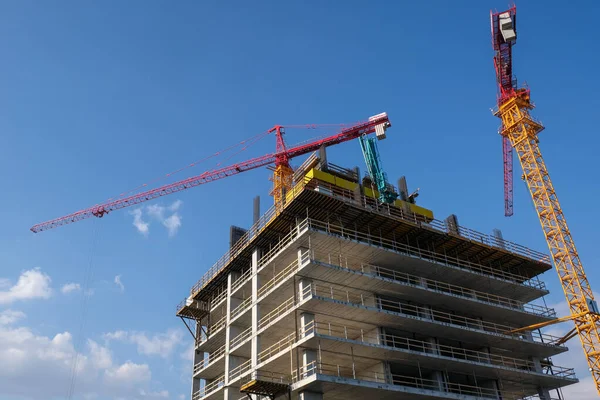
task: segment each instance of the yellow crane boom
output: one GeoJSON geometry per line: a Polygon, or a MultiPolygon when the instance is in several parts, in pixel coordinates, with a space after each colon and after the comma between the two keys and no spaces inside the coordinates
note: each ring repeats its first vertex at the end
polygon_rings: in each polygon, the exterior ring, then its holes
{"type": "Polygon", "coordinates": [[[492,14],[492,34],[497,53],[494,59],[500,88],[498,107],[494,114],[502,120],[501,134],[504,140],[509,140],[519,159],[523,172],[523,178],[527,184],[569,307],[570,317],[560,318],[557,322],[569,319],[574,321],[576,327],[565,336],[565,340],[578,335],[581,341],[588,365],[597,389],[600,395],[600,315],[587,277],[546,166],[539,148],[538,134],[544,129],[541,123],[531,118],[530,113],[534,106],[530,99],[530,89],[516,87],[516,81],[511,75],[512,65],[506,63],[512,60],[511,46],[516,38],[516,29],[514,25],[516,10],[514,7],[502,13],[492,14]],[[511,77],[502,76],[508,71],[511,77]]]}

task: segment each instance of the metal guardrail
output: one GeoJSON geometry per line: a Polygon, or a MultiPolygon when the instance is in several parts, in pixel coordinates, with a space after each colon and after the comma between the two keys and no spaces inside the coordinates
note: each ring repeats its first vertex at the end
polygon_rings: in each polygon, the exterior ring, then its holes
{"type": "Polygon", "coordinates": [[[426,261],[454,268],[460,268],[484,275],[543,290],[545,290],[545,284],[537,278],[533,278],[528,280],[525,277],[495,268],[459,259],[459,258],[438,253],[401,243],[393,240],[343,227],[339,225],[312,219],[306,219],[309,229],[316,231],[339,236],[370,245],[382,247],[393,251],[422,259],[426,261]]]}
{"type": "Polygon", "coordinates": [[[292,379],[295,382],[304,379],[315,374],[319,374],[346,378],[398,386],[402,386],[441,392],[450,392],[456,394],[498,399],[498,391],[494,389],[485,388],[477,386],[444,382],[417,377],[386,373],[358,369],[354,362],[349,365],[331,364],[313,361],[293,372],[292,379]]]}
{"type": "Polygon", "coordinates": [[[358,328],[335,324],[312,321],[300,328],[299,336],[303,337],[314,333],[321,336],[325,336],[373,345],[382,346],[395,349],[421,353],[428,356],[435,355],[460,361],[468,361],[516,369],[523,371],[542,373],[561,378],[576,379],[574,369],[553,365],[542,365],[542,371],[536,371],[536,366],[532,361],[472,350],[428,342],[390,334],[379,333],[375,330],[367,331],[358,328]]]}
{"type": "Polygon", "coordinates": [[[314,282],[306,289],[310,289],[312,294],[321,298],[329,299],[374,309],[391,312],[408,316],[412,318],[418,318],[424,320],[445,323],[463,329],[473,329],[487,333],[492,333],[514,338],[514,339],[551,345],[565,347],[564,344],[556,344],[561,338],[535,331],[529,333],[531,336],[531,340],[526,333],[509,333],[517,327],[510,326],[444,312],[435,310],[428,307],[406,304],[401,302],[382,299],[372,296],[347,290],[339,289],[331,286],[316,284],[314,282]]]}
{"type": "Polygon", "coordinates": [[[221,357],[225,355],[225,345],[224,345],[214,351],[209,353],[207,358],[205,358],[199,362],[195,364],[193,370],[193,375],[200,371],[206,368],[217,360],[221,357]]]}
{"type": "Polygon", "coordinates": [[[535,399],[535,396],[527,397],[525,393],[511,392],[503,390],[499,390],[472,385],[453,383],[442,380],[435,380],[419,377],[377,372],[379,371],[362,370],[353,362],[344,365],[325,363],[317,361],[313,361],[308,364],[294,370],[292,374],[292,382],[296,383],[316,374],[377,383],[431,391],[483,398],[511,400],[526,399],[535,399]]]}
{"type": "MultiPolygon", "coordinates": [[[[288,192],[287,201],[291,201],[305,190],[312,190],[316,191],[326,189],[330,196],[355,205],[360,206],[373,212],[403,220],[419,225],[424,228],[437,231],[443,234],[454,234],[444,221],[438,220],[433,220],[427,223],[415,214],[407,213],[400,209],[386,204],[380,204],[374,199],[363,196],[358,196],[352,191],[314,179],[305,179],[298,183],[288,192]]],[[[236,243],[233,247],[224,254],[202,277],[189,291],[193,297],[212,280],[219,272],[223,268],[243,250],[281,211],[273,205],[236,243]]],[[[530,249],[524,246],[467,228],[460,226],[458,232],[460,237],[492,247],[519,255],[540,262],[550,263],[550,257],[544,254],[530,249]]]]}
{"type": "Polygon", "coordinates": [[[215,391],[224,387],[225,375],[223,374],[213,380],[202,387],[197,391],[192,394],[192,400],[198,400],[203,398],[215,391]]]}
{"type": "Polygon", "coordinates": [[[513,309],[517,311],[548,317],[556,317],[556,313],[553,309],[541,305],[525,303],[506,297],[484,292],[430,279],[424,278],[420,276],[394,270],[363,262],[356,258],[346,256],[336,253],[323,253],[315,250],[311,250],[312,255],[311,260],[314,262],[341,267],[351,271],[358,271],[367,276],[391,280],[399,284],[406,285],[418,288],[461,297],[470,300],[474,300],[491,304],[497,306],[501,306],[513,309]]]}

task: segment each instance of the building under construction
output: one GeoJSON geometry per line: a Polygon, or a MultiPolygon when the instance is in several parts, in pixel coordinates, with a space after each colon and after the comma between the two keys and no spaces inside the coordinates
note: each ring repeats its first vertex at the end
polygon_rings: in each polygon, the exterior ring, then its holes
{"type": "Polygon", "coordinates": [[[192,377],[192,399],[366,399],[561,399],[560,388],[577,382],[573,369],[554,365],[550,357],[568,350],[560,339],[540,332],[515,330],[558,318],[552,309],[531,302],[549,293],[537,276],[552,267],[548,256],[503,239],[498,230],[491,236],[460,226],[455,215],[438,221],[430,210],[417,206],[403,179],[398,181],[399,198],[390,204],[379,202],[379,194],[368,179],[361,179],[358,169],[348,170],[327,162],[324,151],[313,155],[295,172],[293,189],[287,191],[283,207],[274,207],[261,216],[255,211],[255,224],[248,230],[233,229],[230,249],[201,279],[177,310],[196,340],[192,377]]]}

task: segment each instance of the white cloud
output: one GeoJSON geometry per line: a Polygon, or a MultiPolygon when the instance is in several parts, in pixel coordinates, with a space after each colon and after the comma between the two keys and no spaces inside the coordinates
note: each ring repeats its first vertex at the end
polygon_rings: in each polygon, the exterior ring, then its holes
{"type": "Polygon", "coordinates": [[[157,204],[154,204],[147,206],[146,209],[149,215],[154,218],[160,221],[164,220],[164,217],[165,207],[157,204]]]}
{"type": "Polygon", "coordinates": [[[106,369],[111,367],[113,363],[111,354],[108,348],[100,345],[94,341],[88,338],[88,346],[91,360],[96,368],[102,369],[106,369]]]}
{"type": "Polygon", "coordinates": [[[66,284],[65,284],[61,287],[61,291],[63,294],[67,294],[72,292],[81,290],[81,288],[80,284],[76,283],[68,283],[66,284]]]}
{"type": "Polygon", "coordinates": [[[172,329],[162,333],[156,334],[149,336],[143,332],[134,332],[118,331],[104,334],[103,336],[107,341],[112,340],[116,340],[136,344],[139,353],[145,355],[154,355],[166,358],[170,356],[178,345],[182,343],[183,333],[179,330],[172,329]]]}
{"type": "Polygon", "coordinates": [[[39,268],[34,268],[23,272],[20,276],[16,284],[10,287],[10,283],[5,279],[3,279],[3,285],[6,290],[0,291],[0,304],[9,304],[19,300],[27,300],[39,298],[49,298],[52,294],[52,290],[50,286],[51,280],[49,276],[41,271],[39,268]]]}
{"type": "Polygon", "coordinates": [[[121,275],[116,275],[114,279],[114,282],[119,288],[122,293],[123,291],[124,293],[125,289],[124,285],[121,280],[121,275]]]}
{"type": "Polygon", "coordinates": [[[595,385],[593,380],[591,376],[587,376],[583,377],[579,376],[580,382],[561,389],[565,399],[590,400],[598,400],[598,393],[595,385]]]}
{"type": "Polygon", "coordinates": [[[149,366],[146,364],[137,364],[127,361],[126,363],[106,370],[104,375],[104,379],[107,384],[115,386],[121,386],[124,384],[133,384],[135,385],[148,382],[151,380],[151,374],[149,366]]]}
{"type": "Polygon", "coordinates": [[[140,389],[140,394],[142,397],[149,398],[169,398],[169,392],[165,390],[160,391],[156,392],[147,392],[142,389],[141,391],[140,389]]]}
{"type": "MultiPolygon", "coordinates": [[[[182,224],[182,218],[178,211],[183,203],[181,200],[176,200],[168,206],[164,206],[157,204],[153,204],[146,207],[145,210],[148,216],[156,220],[166,228],[169,236],[172,237],[177,233],[182,224]],[[168,212],[172,215],[167,216],[168,212]]],[[[150,223],[143,221],[143,208],[139,208],[131,212],[134,217],[134,225],[142,234],[147,235],[149,232],[149,227],[150,223]]]]}
{"type": "Polygon", "coordinates": [[[167,228],[168,232],[168,234],[170,237],[174,236],[177,232],[181,225],[181,216],[177,213],[175,213],[163,221],[163,225],[167,228]]]}
{"type": "Polygon", "coordinates": [[[109,340],[120,340],[122,341],[127,339],[128,335],[129,334],[125,331],[121,330],[110,333],[105,333],[103,336],[104,339],[108,341],[109,340]]]}
{"type": "Polygon", "coordinates": [[[23,312],[19,311],[15,311],[8,309],[10,310],[5,310],[1,312],[0,313],[0,325],[8,325],[13,324],[19,320],[20,320],[26,317],[26,316],[23,312]]]}
{"type": "MultiPolygon", "coordinates": [[[[38,335],[26,327],[0,326],[0,398],[20,398],[34,400],[43,400],[53,398],[64,398],[67,384],[70,380],[73,361],[77,354],[77,361],[75,388],[76,398],[90,399],[103,398],[137,400],[152,398],[168,398],[168,393],[155,387],[150,368],[147,364],[134,362],[130,360],[123,363],[116,363],[108,347],[100,345],[92,340],[88,340],[85,352],[75,353],[72,335],[68,332],[59,333],[51,337],[38,335]],[[31,384],[31,376],[35,376],[35,384],[31,384]]],[[[9,314],[3,311],[3,316],[16,314],[9,314]]]]}
{"type": "Polygon", "coordinates": [[[193,342],[191,342],[184,350],[180,355],[181,359],[186,360],[184,361],[192,362],[194,357],[195,346],[193,342]]]}
{"type": "Polygon", "coordinates": [[[179,199],[174,202],[168,207],[170,211],[174,212],[178,210],[181,206],[184,203],[179,199]]]}
{"type": "Polygon", "coordinates": [[[133,224],[138,231],[139,232],[145,236],[149,235],[149,223],[145,222],[142,218],[142,208],[138,208],[133,210],[129,213],[134,216],[133,224]]]}

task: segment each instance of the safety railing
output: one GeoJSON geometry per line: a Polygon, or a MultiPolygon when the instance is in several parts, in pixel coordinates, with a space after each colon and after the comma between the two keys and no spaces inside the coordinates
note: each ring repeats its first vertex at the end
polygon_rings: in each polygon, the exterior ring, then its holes
{"type": "Polygon", "coordinates": [[[370,245],[378,246],[427,261],[453,268],[463,269],[473,272],[527,286],[542,290],[545,290],[545,284],[537,278],[528,279],[520,275],[512,273],[496,268],[459,259],[460,258],[434,252],[417,247],[404,244],[393,240],[343,227],[339,225],[312,219],[308,219],[308,225],[311,230],[339,236],[370,245]]]}
{"type": "MultiPolygon", "coordinates": [[[[511,333],[516,327],[491,322],[478,319],[449,313],[432,309],[431,307],[408,304],[398,301],[383,299],[357,292],[335,288],[332,286],[317,284],[313,282],[309,287],[313,295],[320,297],[376,309],[380,311],[392,312],[413,318],[415,317],[425,320],[439,322],[451,325],[463,329],[472,329],[489,333],[498,334],[525,341],[533,341],[546,344],[558,346],[559,337],[535,331],[526,333],[511,333]]],[[[564,343],[559,345],[564,347],[564,343]]]]}
{"type": "Polygon", "coordinates": [[[249,359],[248,360],[232,369],[229,374],[229,380],[230,382],[238,378],[252,368],[252,361],[253,360],[249,359]]]}
{"type": "MultiPolygon", "coordinates": [[[[453,232],[444,221],[434,220],[425,223],[422,217],[412,213],[408,213],[397,207],[379,203],[374,199],[364,196],[358,196],[352,191],[315,179],[310,180],[305,178],[291,189],[286,196],[286,201],[289,202],[306,190],[320,191],[326,187],[329,195],[354,205],[358,205],[377,213],[390,216],[394,218],[421,225],[423,227],[445,234],[453,232]]],[[[274,206],[264,213],[255,224],[210,268],[190,290],[192,297],[209,283],[219,272],[223,268],[243,250],[281,211],[274,206]]],[[[471,229],[459,227],[458,232],[461,237],[523,256],[533,260],[550,263],[550,258],[544,254],[503,239],[499,244],[499,239],[491,235],[481,233],[471,229]]]]}
{"type": "Polygon", "coordinates": [[[258,322],[258,330],[263,328],[294,307],[294,297],[292,296],[274,309],[268,313],[263,316],[258,322]]]}
{"type": "Polygon", "coordinates": [[[210,331],[209,329],[210,335],[211,335],[216,332],[222,328],[226,325],[226,316],[224,316],[221,318],[216,322],[212,325],[210,327],[210,331]]]}
{"type": "Polygon", "coordinates": [[[277,273],[276,272],[275,276],[259,288],[257,292],[257,297],[260,298],[278,284],[286,279],[291,275],[298,270],[298,260],[296,257],[289,265],[277,273]]]}
{"type": "Polygon", "coordinates": [[[232,283],[232,287],[231,288],[232,292],[236,290],[244,284],[252,275],[252,270],[253,269],[249,268],[244,270],[240,276],[232,283]]]}
{"type": "Polygon", "coordinates": [[[397,283],[461,297],[471,300],[476,300],[513,309],[520,311],[547,317],[556,317],[556,313],[553,309],[541,305],[525,303],[505,297],[460,286],[425,278],[415,275],[362,262],[358,259],[352,258],[338,254],[324,254],[313,250],[313,261],[339,266],[350,270],[359,271],[365,275],[389,279],[397,283]]]}
{"type": "Polygon", "coordinates": [[[280,352],[285,349],[289,349],[295,341],[296,334],[293,331],[292,333],[284,337],[275,343],[271,345],[263,350],[258,354],[258,362],[259,364],[270,358],[274,355],[280,352]]]}
{"type": "Polygon", "coordinates": [[[252,305],[252,297],[248,297],[242,301],[236,308],[231,311],[230,319],[233,319],[244,312],[248,307],[252,305]]]}
{"type": "Polygon", "coordinates": [[[200,371],[204,369],[221,357],[224,356],[225,352],[225,345],[222,346],[214,351],[209,353],[207,357],[202,360],[194,365],[193,372],[195,374],[200,371]]]}
{"type": "Polygon", "coordinates": [[[258,261],[258,269],[259,269],[270,261],[273,257],[290,244],[293,243],[308,226],[308,218],[297,223],[295,227],[291,229],[289,233],[282,238],[273,246],[272,246],[262,254],[258,261]]]}
{"type": "Polygon", "coordinates": [[[221,302],[227,297],[227,289],[223,290],[213,298],[212,299],[210,302],[210,307],[211,309],[218,305],[221,302]]]}
{"type": "Polygon", "coordinates": [[[450,392],[456,394],[498,399],[498,390],[470,385],[451,383],[419,377],[385,373],[376,371],[362,370],[358,369],[353,362],[345,365],[324,363],[316,361],[313,361],[293,371],[292,378],[294,382],[307,378],[315,374],[319,374],[384,384],[389,384],[393,385],[440,392],[450,392]]]}
{"type": "Polygon", "coordinates": [[[252,326],[251,326],[240,333],[234,338],[230,341],[230,349],[232,349],[236,347],[250,338],[252,334],[252,326]]]}
{"type": "Polygon", "coordinates": [[[335,324],[312,321],[300,328],[300,336],[302,337],[313,334],[358,342],[370,345],[375,345],[402,351],[418,352],[427,355],[433,355],[453,359],[457,361],[468,361],[516,369],[523,371],[542,373],[556,377],[562,378],[575,379],[575,369],[553,365],[549,366],[542,364],[542,371],[537,371],[534,363],[528,360],[510,357],[478,351],[433,343],[404,337],[396,335],[379,333],[376,329],[368,331],[358,328],[335,324]]]}
{"type": "Polygon", "coordinates": [[[197,400],[201,399],[205,397],[211,393],[223,387],[225,380],[225,376],[221,375],[210,382],[206,384],[197,391],[192,394],[192,400],[197,400]]]}

